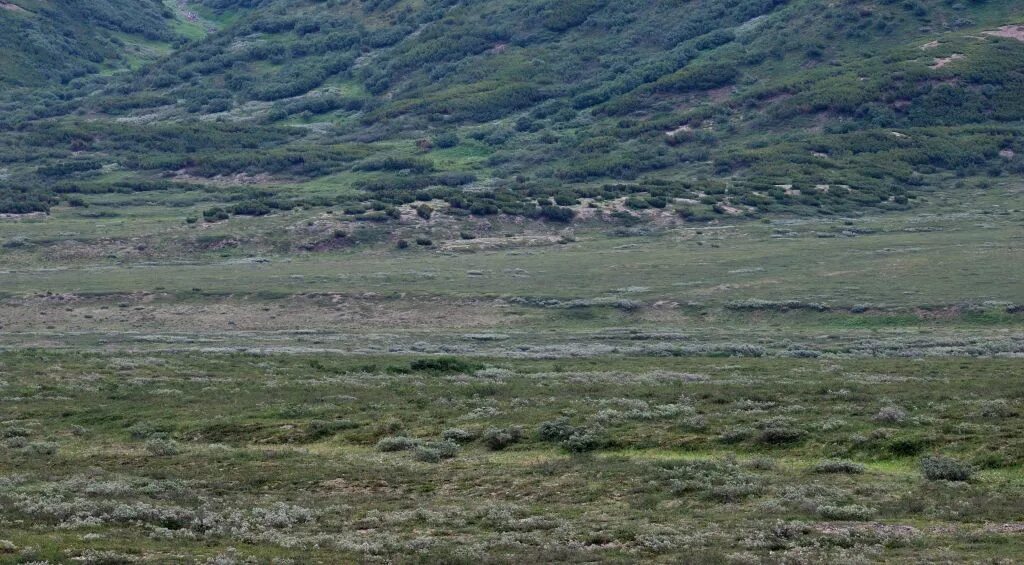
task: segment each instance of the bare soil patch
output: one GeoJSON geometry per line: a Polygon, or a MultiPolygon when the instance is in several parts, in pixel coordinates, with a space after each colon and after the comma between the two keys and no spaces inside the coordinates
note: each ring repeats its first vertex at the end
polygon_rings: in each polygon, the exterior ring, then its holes
{"type": "Polygon", "coordinates": [[[1006,25],[1008,26],[1003,26],[996,30],[993,30],[982,32],[986,35],[1015,39],[1019,41],[1024,41],[1024,25],[1006,25]]]}
{"type": "Polygon", "coordinates": [[[964,54],[956,53],[948,57],[940,58],[935,58],[933,63],[929,68],[935,69],[939,69],[944,67],[954,61],[961,60],[965,58],[964,54]]]}
{"type": "Polygon", "coordinates": [[[8,2],[0,1],[0,9],[9,11],[27,13],[27,10],[15,4],[8,2]]]}
{"type": "Polygon", "coordinates": [[[499,249],[513,247],[520,247],[539,246],[556,244],[561,240],[559,235],[523,235],[511,237],[483,237],[471,240],[455,240],[444,242],[439,248],[444,251],[477,251],[491,249],[499,249]]]}

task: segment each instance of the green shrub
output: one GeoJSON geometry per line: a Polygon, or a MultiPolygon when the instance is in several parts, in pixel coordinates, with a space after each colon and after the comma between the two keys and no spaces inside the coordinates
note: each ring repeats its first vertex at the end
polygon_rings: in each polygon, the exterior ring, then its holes
{"type": "Polygon", "coordinates": [[[338,431],[353,429],[359,427],[359,424],[347,419],[342,419],[338,420],[311,420],[307,426],[304,441],[313,441],[335,435],[338,431]]]}
{"type": "Polygon", "coordinates": [[[503,428],[490,427],[484,433],[482,437],[485,446],[489,449],[496,451],[505,449],[510,446],[519,442],[525,437],[522,428],[518,426],[503,428]]]}
{"type": "Polygon", "coordinates": [[[453,131],[439,133],[432,138],[432,144],[434,147],[444,149],[458,146],[460,142],[459,136],[453,131]]]}
{"type": "Polygon", "coordinates": [[[59,447],[57,443],[53,442],[31,442],[25,447],[28,451],[36,455],[51,456],[55,455],[58,451],[59,447]]]}
{"type": "Polygon", "coordinates": [[[967,481],[971,479],[976,470],[970,464],[951,457],[939,455],[926,457],[921,460],[920,466],[922,474],[926,479],[934,481],[938,480],[955,481],[967,481]]]}
{"type": "Polygon", "coordinates": [[[26,447],[29,443],[28,438],[24,437],[12,437],[4,440],[4,447],[11,449],[18,449],[26,447]]]}
{"type": "Polygon", "coordinates": [[[436,357],[414,360],[410,365],[410,369],[414,371],[420,371],[444,373],[471,373],[484,367],[481,364],[467,361],[454,357],[436,357]]]}
{"type": "Polygon", "coordinates": [[[934,444],[935,440],[928,436],[915,435],[913,436],[905,436],[899,437],[891,441],[888,446],[888,450],[894,455],[899,456],[911,456],[919,454],[926,449],[934,444]]]}
{"type": "Polygon", "coordinates": [[[539,425],[537,433],[538,437],[541,441],[552,442],[558,442],[566,440],[578,431],[569,423],[569,419],[564,417],[557,420],[544,422],[539,425]]]}
{"type": "Polygon", "coordinates": [[[203,211],[203,216],[206,221],[211,223],[228,219],[229,215],[227,211],[220,207],[214,207],[203,211]]]}
{"type": "Polygon", "coordinates": [[[151,454],[157,456],[170,456],[178,454],[180,450],[176,442],[172,440],[160,438],[155,438],[147,441],[145,445],[146,450],[151,454]]]}
{"type": "Polygon", "coordinates": [[[814,472],[826,474],[858,474],[863,473],[865,469],[864,465],[846,460],[825,460],[814,467],[814,472]]]}
{"type": "Polygon", "coordinates": [[[478,434],[468,430],[460,428],[450,428],[443,431],[441,435],[443,440],[457,444],[464,444],[469,443],[476,439],[478,434]]]}
{"type": "Polygon", "coordinates": [[[757,438],[758,442],[765,445],[783,445],[795,443],[803,439],[806,434],[803,430],[787,426],[771,426],[762,430],[757,438]]]}
{"type": "Polygon", "coordinates": [[[375,444],[375,450],[382,452],[393,452],[413,450],[421,445],[420,441],[416,439],[403,436],[392,436],[382,438],[375,444]]]}
{"type": "Polygon", "coordinates": [[[734,444],[739,443],[747,439],[753,435],[753,430],[748,427],[736,427],[722,432],[718,437],[718,441],[725,444],[734,444]]]}
{"type": "Polygon", "coordinates": [[[0,438],[27,437],[31,436],[31,431],[29,429],[22,427],[7,427],[0,431],[0,438]]]}
{"type": "Polygon", "coordinates": [[[572,453],[582,453],[596,450],[604,446],[607,442],[602,432],[598,430],[583,429],[574,431],[569,437],[560,442],[560,446],[572,453]]]}
{"type": "Polygon", "coordinates": [[[413,456],[416,460],[425,462],[436,463],[447,459],[451,459],[457,456],[460,447],[455,443],[447,441],[420,445],[414,448],[413,456]]]}
{"type": "Polygon", "coordinates": [[[908,416],[906,411],[899,407],[895,406],[887,406],[880,409],[880,410],[873,418],[873,420],[880,423],[895,424],[901,424],[905,422],[908,416]]]}
{"type": "Polygon", "coordinates": [[[876,509],[854,504],[841,506],[833,505],[822,505],[817,508],[817,513],[823,518],[831,520],[856,521],[871,520],[877,513],[876,509]]]}

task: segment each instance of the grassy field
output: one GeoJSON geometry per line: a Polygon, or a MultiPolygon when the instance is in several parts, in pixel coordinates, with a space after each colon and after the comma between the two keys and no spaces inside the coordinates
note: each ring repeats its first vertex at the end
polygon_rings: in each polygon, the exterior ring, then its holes
{"type": "Polygon", "coordinates": [[[698,226],[657,216],[637,229],[583,219],[561,233],[544,224],[501,220],[457,222],[434,218],[426,222],[412,214],[386,227],[307,209],[209,224],[184,223],[189,212],[163,200],[134,206],[101,195],[87,208],[64,208],[47,217],[0,220],[4,268],[0,273],[0,347],[116,347],[124,349],[317,350],[363,354],[417,352],[534,357],[622,354],[659,355],[743,354],[756,355],[1011,355],[1021,353],[1024,264],[1020,237],[1024,204],[1016,184],[1008,182],[990,190],[954,195],[938,191],[914,211],[843,218],[786,218],[762,222],[738,221],[698,226]],[[396,240],[430,236],[431,246],[396,249],[396,240]]]}
{"type": "Polygon", "coordinates": [[[858,360],[604,358],[542,361],[393,356],[55,354],[31,350],[1,355],[0,560],[104,562],[154,561],[277,562],[521,562],[525,559],[578,562],[811,562],[938,561],[1013,562],[1018,556],[1024,506],[1021,363],[1018,359],[858,360]]]}

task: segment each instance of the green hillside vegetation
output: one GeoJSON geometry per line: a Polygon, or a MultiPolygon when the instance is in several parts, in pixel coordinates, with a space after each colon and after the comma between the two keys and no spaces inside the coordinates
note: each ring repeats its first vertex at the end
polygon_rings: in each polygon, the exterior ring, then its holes
{"type": "MultiPolygon", "coordinates": [[[[632,209],[668,208],[695,222],[779,214],[849,214],[865,208],[904,209],[928,189],[1021,172],[1021,137],[1024,41],[986,33],[1024,19],[1024,7],[1009,0],[971,1],[844,2],[824,7],[811,1],[627,2],[536,0],[529,2],[385,2],[274,0],[233,2],[207,0],[194,7],[224,28],[124,77],[85,76],[5,107],[0,163],[7,170],[2,208],[16,212],[44,210],[67,194],[125,190],[124,183],[161,192],[181,190],[180,183],[151,183],[170,175],[201,183],[216,177],[261,176],[260,189],[242,210],[267,210],[298,205],[371,207],[386,211],[417,199],[445,201],[443,213],[484,216],[500,213],[566,222],[585,204],[606,207],[617,201],[632,209]],[[301,188],[312,180],[327,188],[313,198],[301,188]],[[110,182],[109,169],[117,168],[119,184],[110,182]]],[[[173,38],[166,16],[132,23],[156,38],[173,38]]]]}
{"type": "Polygon", "coordinates": [[[0,7],[0,87],[37,86],[54,83],[67,83],[76,78],[136,65],[147,59],[152,60],[169,51],[172,46],[182,44],[186,39],[172,9],[159,0],[4,0],[0,7]]]}

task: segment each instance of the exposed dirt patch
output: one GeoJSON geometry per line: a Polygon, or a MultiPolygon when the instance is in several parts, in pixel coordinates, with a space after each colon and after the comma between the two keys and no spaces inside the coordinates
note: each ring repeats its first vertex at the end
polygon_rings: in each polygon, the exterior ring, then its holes
{"type": "Polygon", "coordinates": [[[265,173],[260,173],[255,175],[251,175],[247,173],[241,173],[226,176],[220,175],[213,177],[203,177],[191,175],[186,170],[178,170],[174,176],[174,180],[198,184],[222,186],[257,185],[266,185],[276,183],[285,182],[285,179],[277,179],[265,173]]]}
{"type": "Polygon", "coordinates": [[[1019,41],[1024,41],[1024,25],[1007,25],[995,30],[993,30],[982,32],[986,35],[1015,39],[1019,41]]]}
{"type": "Polygon", "coordinates": [[[667,137],[674,137],[683,133],[693,131],[693,128],[688,124],[683,124],[683,125],[673,130],[666,132],[667,137]]]}
{"type": "Polygon", "coordinates": [[[8,2],[0,1],[0,9],[11,11],[15,12],[28,13],[28,11],[21,7],[15,4],[8,2]]]}
{"type": "Polygon", "coordinates": [[[924,44],[920,47],[920,49],[925,50],[932,49],[937,47],[941,44],[938,40],[934,40],[924,44]]]}
{"type": "Polygon", "coordinates": [[[965,58],[964,54],[955,53],[948,57],[940,58],[935,58],[933,63],[929,68],[935,69],[939,69],[944,67],[954,61],[961,60],[965,58]]]}
{"type": "Polygon", "coordinates": [[[10,219],[17,220],[21,219],[40,218],[47,216],[46,212],[30,212],[32,213],[20,214],[8,213],[4,213],[0,214],[0,220],[5,220],[10,219]]]}
{"type": "Polygon", "coordinates": [[[557,244],[560,240],[560,236],[554,235],[525,235],[512,237],[486,237],[469,240],[454,240],[443,243],[439,248],[444,251],[477,251],[491,249],[497,249],[513,247],[524,247],[557,244]]]}
{"type": "Polygon", "coordinates": [[[725,86],[716,89],[708,90],[707,93],[711,100],[717,103],[719,103],[729,99],[732,96],[733,86],[725,86]]]}
{"type": "Polygon", "coordinates": [[[1005,159],[1010,160],[1015,157],[1015,152],[1011,149],[1004,149],[999,152],[999,156],[1005,159]]]}

